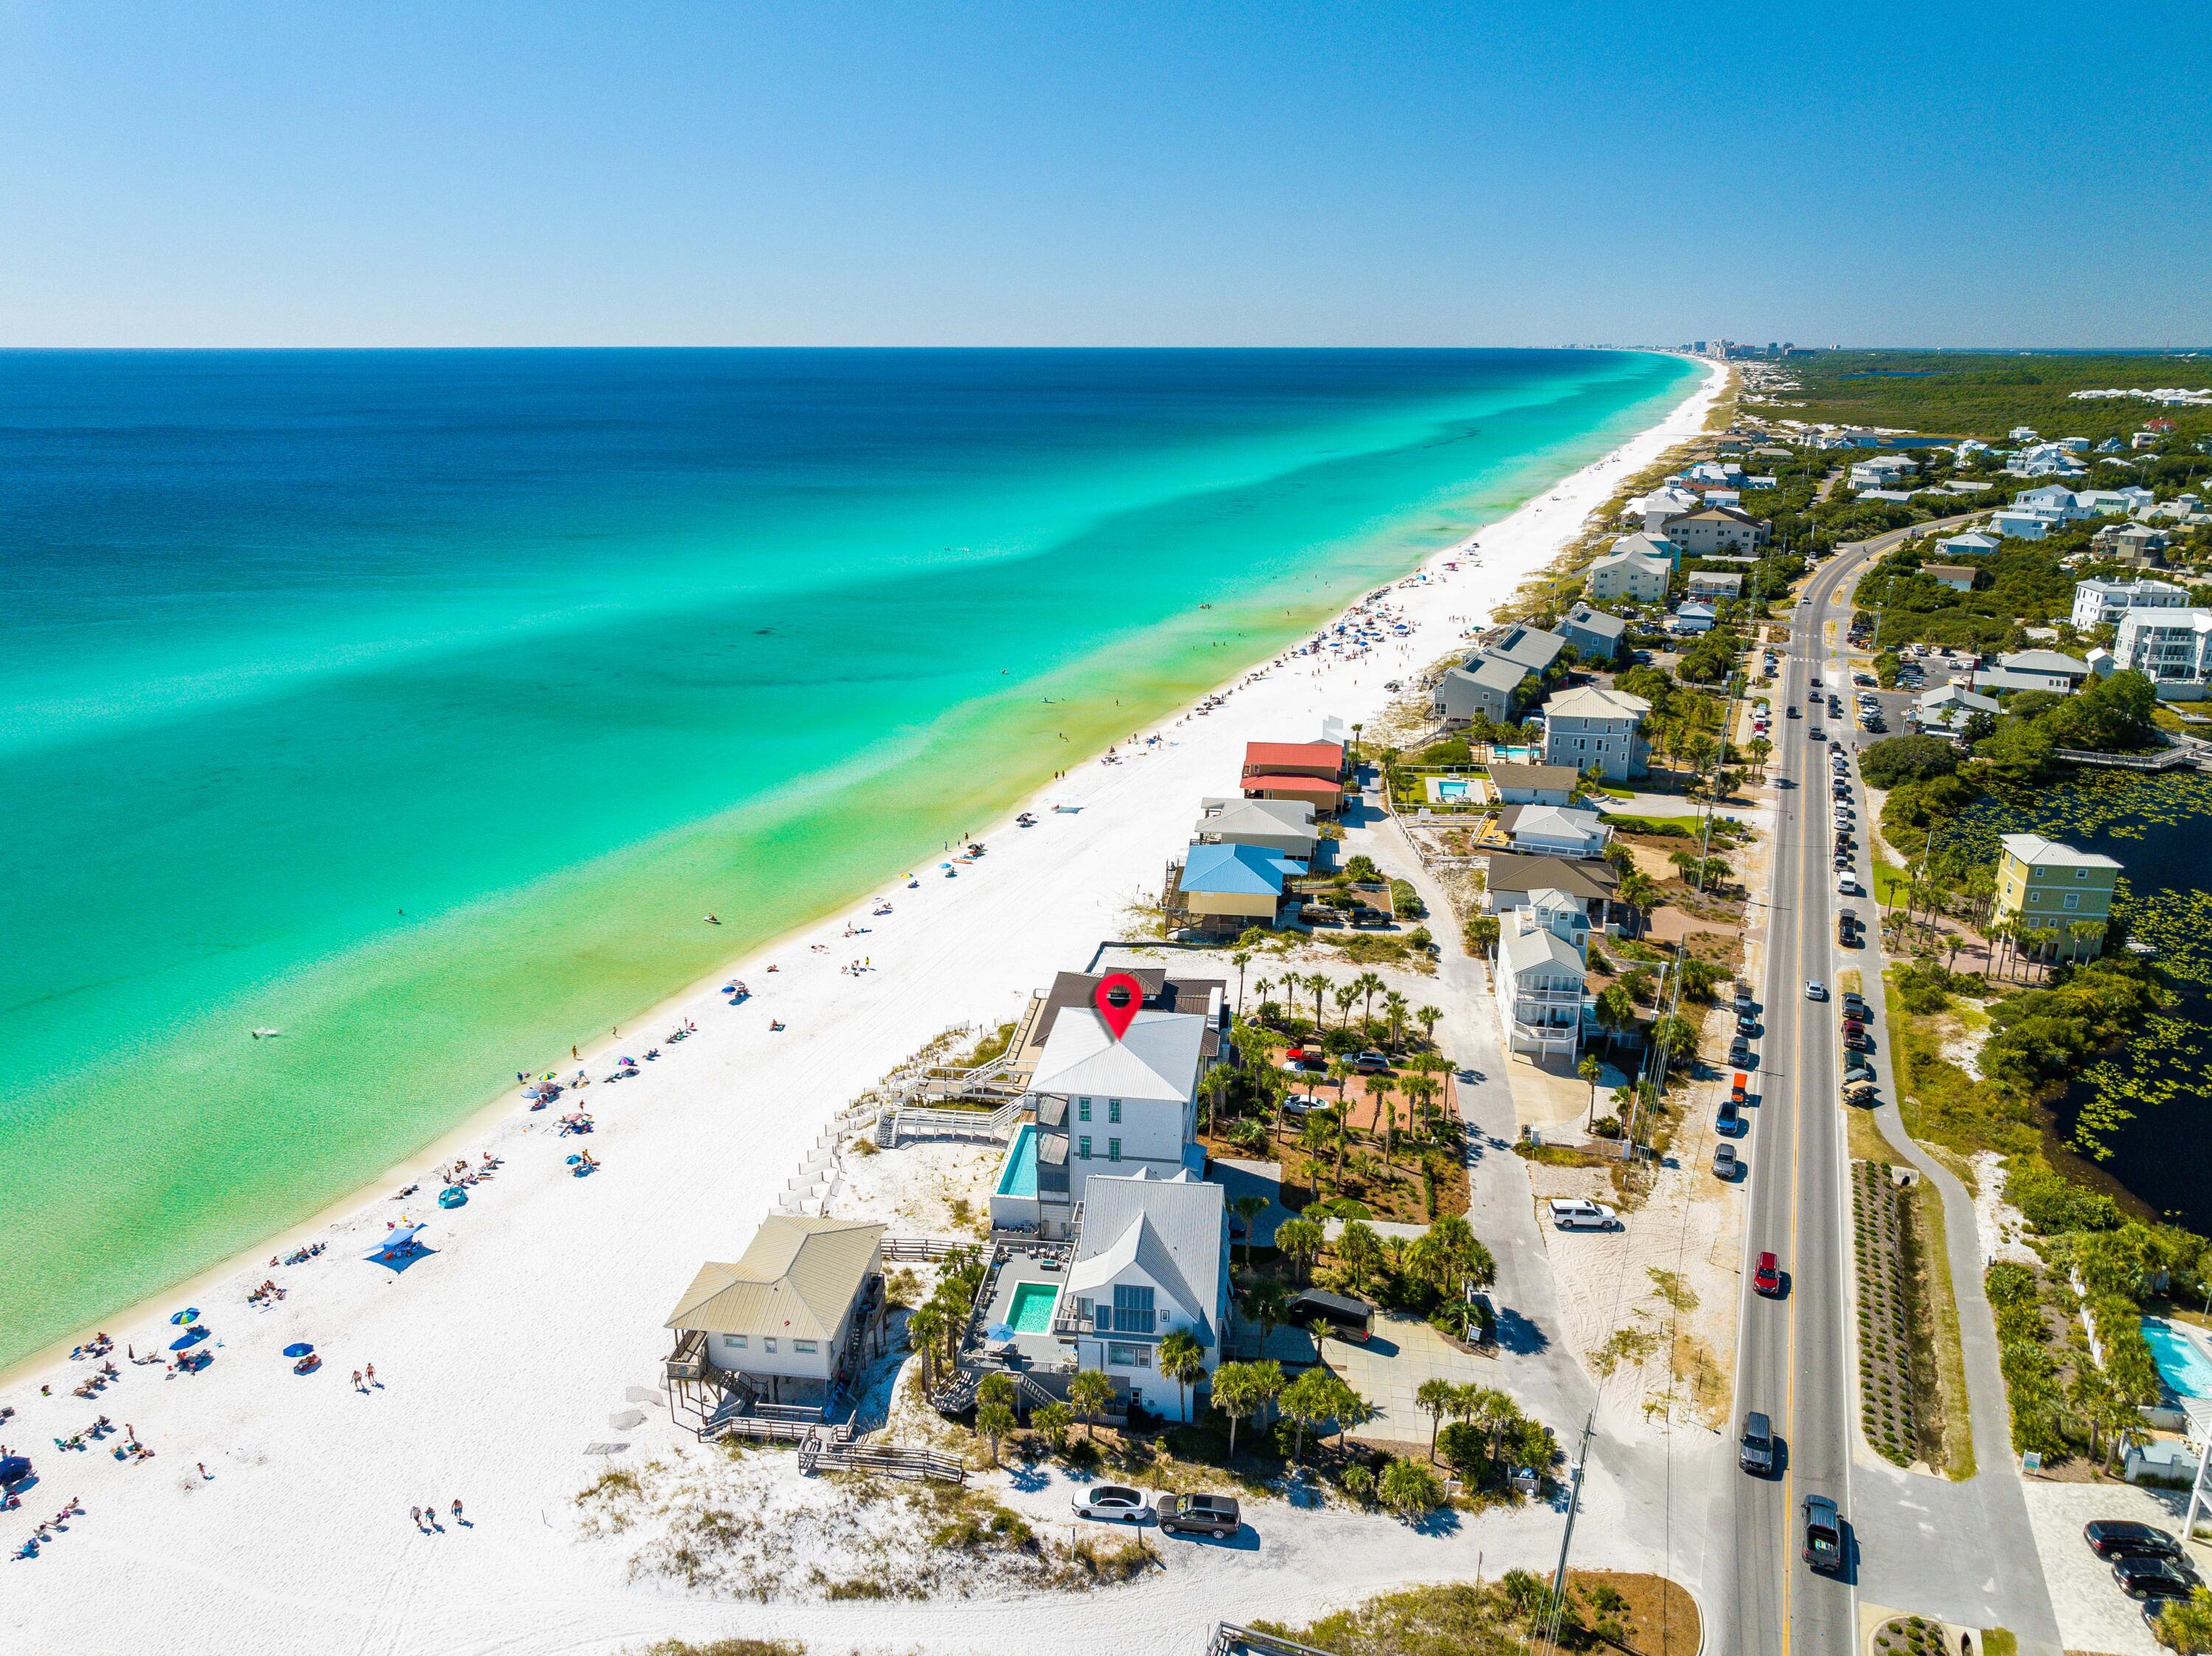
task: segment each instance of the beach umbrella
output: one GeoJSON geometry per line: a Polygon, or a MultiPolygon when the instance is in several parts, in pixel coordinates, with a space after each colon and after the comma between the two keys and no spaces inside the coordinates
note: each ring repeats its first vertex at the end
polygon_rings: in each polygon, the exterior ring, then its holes
{"type": "Polygon", "coordinates": [[[1014,1339],[1016,1331],[1012,1326],[1003,1322],[992,1324],[985,1331],[985,1338],[991,1343],[1000,1343],[1014,1339]]]}
{"type": "Polygon", "coordinates": [[[307,1356],[313,1352],[315,1347],[310,1343],[298,1342],[283,1348],[283,1355],[289,1358],[297,1358],[307,1356]]]}
{"type": "Polygon", "coordinates": [[[190,1329],[177,1339],[172,1342],[169,1348],[173,1351],[184,1350],[195,1344],[207,1336],[208,1331],[204,1325],[198,1325],[190,1329]]]}
{"type": "Polygon", "coordinates": [[[188,1307],[173,1314],[169,1319],[173,1325],[181,1325],[196,1320],[199,1314],[197,1308],[188,1307]]]}

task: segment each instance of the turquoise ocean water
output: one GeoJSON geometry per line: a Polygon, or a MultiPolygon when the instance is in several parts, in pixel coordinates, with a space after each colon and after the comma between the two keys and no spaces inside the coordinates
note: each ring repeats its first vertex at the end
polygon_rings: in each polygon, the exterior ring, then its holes
{"type": "Polygon", "coordinates": [[[0,354],[0,1364],[193,1272],[342,1196],[459,1119],[525,1068],[621,1022],[758,941],[841,904],[1092,750],[1279,647],[1336,607],[1617,445],[1688,391],[1695,370],[1675,359],[1601,352],[799,351],[0,354]]]}

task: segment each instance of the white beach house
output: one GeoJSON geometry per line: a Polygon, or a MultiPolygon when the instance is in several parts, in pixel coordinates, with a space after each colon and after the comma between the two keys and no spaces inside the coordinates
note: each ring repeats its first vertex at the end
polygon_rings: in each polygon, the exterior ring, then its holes
{"type": "Polygon", "coordinates": [[[1198,1385],[1185,1386],[1159,1372],[1158,1348],[1170,1333],[1186,1331],[1198,1342],[1207,1375],[1218,1367],[1231,1325],[1229,1233],[1224,1187],[1181,1169],[1164,1177],[1150,1171],[1096,1175],[1086,1186],[1081,1222],[1054,1320],[1054,1333],[1073,1344],[1078,1368],[1103,1372],[1149,1413],[1167,1419],[1193,1419],[1200,1404],[1198,1385]]]}
{"type": "Polygon", "coordinates": [[[2120,620],[2113,652],[2118,670],[2140,671],[2162,685],[2203,685],[2212,679],[2212,609],[2193,608],[2130,609],[2120,620]]]}
{"type": "Polygon", "coordinates": [[[1567,894],[1553,889],[1530,893],[1528,902],[1503,917],[1492,966],[1502,1031],[1509,1051],[1547,1059],[1559,1056],[1571,1062],[1579,1049],[1586,1005],[1586,953],[1589,924],[1583,904],[1567,894]]]}
{"type": "Polygon", "coordinates": [[[718,1402],[734,1392],[762,1403],[827,1405],[855,1378],[868,1356],[880,1348],[880,1322],[884,1302],[880,1246],[884,1225],[773,1213],[763,1222],[737,1262],[703,1264],[664,1324],[678,1336],[666,1368],[670,1384],[689,1391],[694,1406],[718,1402]]]}

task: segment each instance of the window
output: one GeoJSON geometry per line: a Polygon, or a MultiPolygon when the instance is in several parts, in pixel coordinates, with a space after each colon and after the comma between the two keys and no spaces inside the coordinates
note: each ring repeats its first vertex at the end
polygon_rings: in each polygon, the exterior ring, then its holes
{"type": "Polygon", "coordinates": [[[2078,882],[2086,880],[2088,870],[2085,868],[2081,868],[2075,870],[2075,877],[2078,882]]]}
{"type": "Polygon", "coordinates": [[[1149,1369],[1151,1366],[1151,1349],[1146,1345],[1116,1343],[1109,1343],[1107,1347],[1107,1361],[1109,1366],[1149,1369]]]}
{"type": "Polygon", "coordinates": [[[1085,1135],[1079,1137],[1078,1157],[1081,1160],[1091,1160],[1092,1151],[1092,1143],[1091,1136],[1085,1135]]]}
{"type": "Polygon", "coordinates": [[[794,1340],[793,1345],[794,1352],[798,1354],[814,1355],[818,1350],[818,1343],[813,1340],[794,1340]]]}
{"type": "Polygon", "coordinates": [[[1121,1158],[1121,1140],[1118,1137],[1109,1137],[1108,1158],[1110,1162],[1118,1162],[1121,1158]]]}
{"type": "Polygon", "coordinates": [[[778,1343],[775,1337],[766,1337],[763,1341],[764,1350],[769,1353],[775,1353],[778,1348],[778,1343]]]}
{"type": "Polygon", "coordinates": [[[747,1349],[749,1337],[740,1334],[726,1337],[729,1349],[740,1350],[747,1349]]]}
{"type": "Polygon", "coordinates": [[[1122,1119],[1122,1107],[1121,1101],[1110,1098],[1108,1101],[1109,1119],[1109,1124],[1120,1124],[1122,1119]]]}
{"type": "Polygon", "coordinates": [[[1078,1121],[1087,1123],[1092,1119],[1091,1101],[1086,1098],[1078,1100],[1078,1121]]]}
{"type": "Polygon", "coordinates": [[[1113,1290],[1113,1326],[1116,1332],[1150,1332],[1155,1328],[1154,1290],[1152,1287],[1116,1285],[1113,1290]]]}
{"type": "Polygon", "coordinates": [[[2078,909],[2081,895],[2069,892],[2063,895],[2063,907],[2069,910],[2078,909]]]}

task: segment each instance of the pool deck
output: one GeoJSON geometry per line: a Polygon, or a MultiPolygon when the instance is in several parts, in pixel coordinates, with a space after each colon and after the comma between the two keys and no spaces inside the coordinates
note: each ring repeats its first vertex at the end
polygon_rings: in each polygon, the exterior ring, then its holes
{"type": "MultiPolygon", "coordinates": [[[[983,1327],[1003,1322],[1011,1324],[1017,1290],[1025,1283],[1043,1283],[1058,1289],[1065,1284],[1066,1267],[1050,1259],[1015,1253],[1000,1265],[983,1327]]],[[[1048,1332],[1015,1334],[1013,1344],[1023,1361],[1022,1366],[1035,1369],[1056,1369],[1070,1353],[1071,1348],[1048,1332]]]]}

